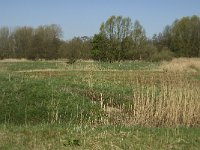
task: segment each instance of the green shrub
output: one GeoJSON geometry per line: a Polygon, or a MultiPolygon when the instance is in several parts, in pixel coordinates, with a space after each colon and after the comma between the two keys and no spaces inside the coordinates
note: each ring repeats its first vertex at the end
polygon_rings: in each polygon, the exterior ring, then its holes
{"type": "Polygon", "coordinates": [[[166,47],[163,47],[161,51],[153,54],[151,57],[151,61],[157,61],[155,62],[160,61],[164,61],[164,60],[168,61],[172,60],[172,59],[174,55],[172,51],[166,47]]]}

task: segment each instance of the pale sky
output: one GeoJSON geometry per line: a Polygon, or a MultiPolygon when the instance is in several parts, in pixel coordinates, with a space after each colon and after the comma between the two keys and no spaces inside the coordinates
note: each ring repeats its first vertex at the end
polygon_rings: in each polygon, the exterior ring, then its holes
{"type": "Polygon", "coordinates": [[[134,23],[137,18],[145,29],[147,36],[150,37],[155,33],[162,32],[165,26],[172,24],[175,19],[178,19],[184,16],[200,15],[200,0],[0,0],[0,27],[5,26],[11,27],[24,26],[29,26],[36,27],[42,25],[58,24],[62,27],[64,34],[64,39],[70,39],[76,36],[91,36],[98,32],[101,23],[106,21],[109,16],[116,15],[121,15],[125,17],[130,17],[134,23]]]}

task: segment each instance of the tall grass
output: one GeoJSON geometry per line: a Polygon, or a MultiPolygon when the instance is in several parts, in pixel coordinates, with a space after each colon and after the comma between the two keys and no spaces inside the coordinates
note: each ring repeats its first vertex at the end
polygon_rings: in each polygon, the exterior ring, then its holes
{"type": "MultiPolygon", "coordinates": [[[[200,145],[199,131],[200,123],[200,88],[199,71],[181,71],[163,70],[164,64],[145,62],[125,62],[109,64],[91,61],[79,61],[71,65],[66,64],[65,61],[17,61],[13,62],[5,61],[0,63],[0,149],[199,149],[200,145]]],[[[195,63],[195,68],[199,68],[198,63],[195,63]]],[[[168,63],[170,66],[173,61],[168,63]]]]}
{"type": "MultiPolygon", "coordinates": [[[[120,72],[108,72],[103,74],[102,80],[94,80],[95,74],[93,79],[88,79],[88,85],[91,81],[94,85],[92,90],[88,91],[88,96],[92,99],[100,103],[103,110],[109,114],[108,116],[116,119],[107,118],[109,120],[113,120],[109,123],[113,123],[112,121],[124,124],[133,125],[138,124],[146,126],[199,126],[200,120],[200,115],[199,117],[200,109],[200,82],[192,79],[187,75],[180,74],[174,73],[152,73],[140,71],[139,72],[133,71],[135,72],[128,72],[124,73],[120,72]]],[[[99,76],[99,72],[97,75],[99,76]]]]}
{"type": "Polygon", "coordinates": [[[24,62],[8,63],[2,62],[1,65],[3,69],[0,77],[1,83],[1,102],[2,106],[0,110],[2,114],[0,118],[1,123],[33,124],[44,123],[56,124],[65,123],[77,123],[93,125],[111,125],[115,124],[132,125],[139,125],[151,127],[160,126],[164,126],[168,127],[175,126],[199,126],[200,122],[200,81],[193,78],[194,73],[153,71],[155,66],[148,63],[131,62],[110,64],[93,62],[78,62],[72,65],[67,65],[57,61],[55,62],[24,62]],[[126,66],[128,63],[128,67],[121,71],[121,66],[126,66]],[[152,67],[147,70],[145,64],[152,67]]]}
{"type": "Polygon", "coordinates": [[[198,58],[177,58],[175,59],[174,59],[170,62],[163,62],[160,68],[164,70],[164,71],[175,72],[188,72],[193,73],[191,72],[196,72],[200,71],[200,59],[198,58]]]}

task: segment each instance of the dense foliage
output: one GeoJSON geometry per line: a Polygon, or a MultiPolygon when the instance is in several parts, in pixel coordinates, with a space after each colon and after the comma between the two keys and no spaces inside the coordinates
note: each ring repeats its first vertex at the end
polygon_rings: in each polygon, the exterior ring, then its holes
{"type": "Polygon", "coordinates": [[[76,37],[67,41],[62,41],[62,30],[60,26],[55,24],[42,26],[36,28],[28,27],[20,27],[13,29],[6,27],[0,27],[0,59],[9,58],[25,58],[34,60],[39,59],[49,59],[66,58],[73,62],[77,59],[93,59],[101,61],[109,61],[109,62],[125,60],[146,60],[150,61],[169,60],[174,56],[179,57],[181,56],[186,57],[200,57],[200,20],[199,16],[185,17],[175,21],[171,26],[167,26],[162,33],[156,34],[150,39],[146,38],[145,30],[138,20],[133,23],[129,17],[115,16],[111,16],[107,21],[101,24],[100,28],[100,32],[92,37],[76,37]]]}
{"type": "Polygon", "coordinates": [[[184,17],[181,19],[173,21],[175,22],[170,26],[166,26],[166,27],[162,34],[161,32],[159,35],[154,35],[153,40],[154,45],[155,45],[160,48],[165,47],[167,47],[178,56],[191,57],[199,57],[200,55],[200,17],[196,16],[191,16],[193,17],[184,17]]]}
{"type": "Polygon", "coordinates": [[[100,33],[95,35],[93,39],[93,50],[92,48],[93,54],[93,58],[95,59],[102,60],[106,60],[113,61],[118,60],[118,61],[126,59],[131,59],[135,57],[138,57],[136,52],[141,51],[141,50],[144,46],[146,44],[147,40],[144,29],[143,28],[140,24],[139,21],[135,21],[134,26],[130,18],[124,18],[120,16],[111,16],[106,22],[101,25],[100,29],[100,33]]]}

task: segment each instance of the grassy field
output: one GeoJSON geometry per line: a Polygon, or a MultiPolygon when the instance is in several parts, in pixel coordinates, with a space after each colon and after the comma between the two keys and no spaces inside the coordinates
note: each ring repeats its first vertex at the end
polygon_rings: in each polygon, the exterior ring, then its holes
{"type": "Polygon", "coordinates": [[[132,62],[108,63],[89,61],[79,61],[71,65],[67,64],[64,60],[54,61],[37,61],[15,60],[6,60],[0,61],[0,145],[0,149],[96,149],[109,149],[131,149],[200,149],[200,59],[190,59],[180,58],[170,62],[154,63],[138,61],[132,62]]]}

